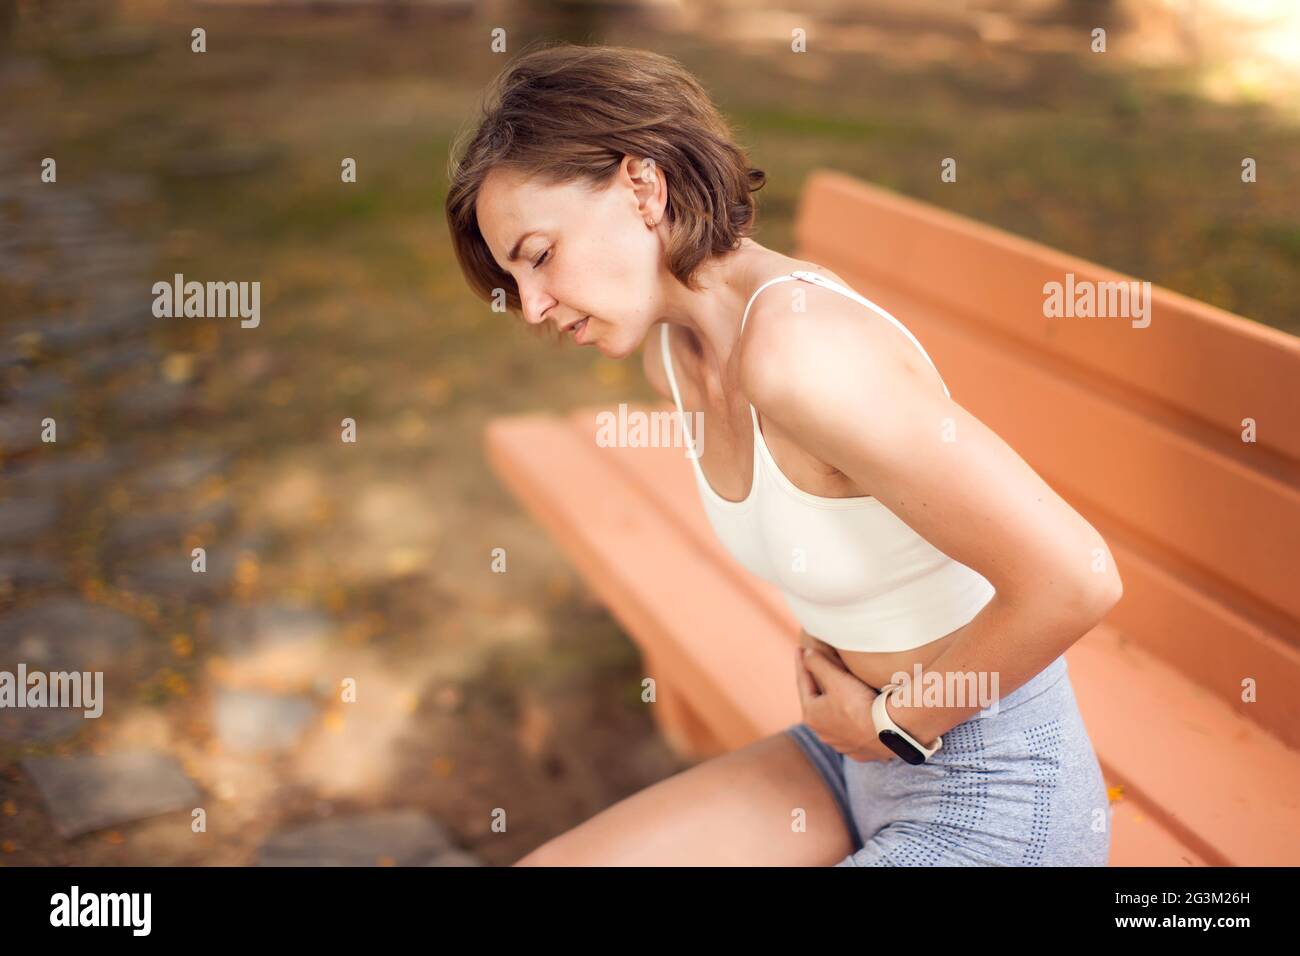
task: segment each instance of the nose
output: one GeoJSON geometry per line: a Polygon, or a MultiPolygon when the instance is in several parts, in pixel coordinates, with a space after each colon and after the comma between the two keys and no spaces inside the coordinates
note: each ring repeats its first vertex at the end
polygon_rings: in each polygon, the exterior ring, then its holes
{"type": "Polygon", "coordinates": [[[536,287],[524,284],[518,285],[524,320],[532,326],[545,321],[547,311],[555,306],[555,300],[536,287]]]}

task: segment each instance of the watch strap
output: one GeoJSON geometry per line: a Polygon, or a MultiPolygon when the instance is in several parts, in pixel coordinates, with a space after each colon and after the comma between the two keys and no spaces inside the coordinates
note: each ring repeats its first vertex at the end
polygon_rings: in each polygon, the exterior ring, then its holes
{"type": "Polygon", "coordinates": [[[872,716],[876,732],[881,741],[894,750],[888,738],[891,734],[904,743],[912,754],[900,753],[900,757],[910,764],[918,764],[926,761],[942,747],[942,735],[937,738],[933,747],[927,748],[893,721],[887,710],[888,697],[902,685],[894,683],[882,687],[872,706],[872,716]]]}

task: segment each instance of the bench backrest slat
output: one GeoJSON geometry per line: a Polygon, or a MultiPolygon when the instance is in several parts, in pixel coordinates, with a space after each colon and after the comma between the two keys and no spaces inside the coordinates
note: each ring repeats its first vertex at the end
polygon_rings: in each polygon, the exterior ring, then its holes
{"type": "Polygon", "coordinates": [[[1124,632],[1295,746],[1300,746],[1300,589],[1294,585],[1300,526],[1300,434],[1295,383],[1300,381],[1300,340],[1152,285],[1151,326],[1135,329],[1125,317],[1045,317],[1043,286],[1072,272],[1077,280],[1112,283],[1129,277],[831,172],[812,176],[800,209],[796,230],[799,256],[831,268],[913,331],[934,360],[957,401],[996,431],[1104,534],[1116,557],[1127,591],[1110,619],[1124,632]],[[1266,675],[1285,690],[1250,704],[1240,701],[1242,677],[1266,675]],[[1258,443],[1240,441],[1242,418],[1258,421],[1258,443]]]}
{"type": "Polygon", "coordinates": [[[1300,372],[1300,339],[1152,284],[1152,322],[1142,329],[1121,318],[1048,318],[1043,315],[1045,282],[1063,282],[1067,273],[1095,282],[1129,281],[1132,277],[833,172],[819,171],[811,175],[799,212],[795,236],[803,252],[833,257],[835,263],[865,279],[877,278],[931,299],[948,314],[1084,369],[1089,378],[1108,380],[1204,422],[1240,443],[1241,419],[1249,416],[1259,422],[1259,445],[1293,468],[1300,459],[1300,424],[1295,413],[1300,372]]]}

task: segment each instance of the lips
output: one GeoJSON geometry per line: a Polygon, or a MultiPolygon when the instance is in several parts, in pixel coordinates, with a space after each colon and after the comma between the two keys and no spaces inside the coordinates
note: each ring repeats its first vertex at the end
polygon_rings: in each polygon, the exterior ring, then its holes
{"type": "Polygon", "coordinates": [[[589,317],[588,315],[570,327],[570,331],[577,343],[582,344],[582,340],[581,336],[587,325],[589,317]]]}

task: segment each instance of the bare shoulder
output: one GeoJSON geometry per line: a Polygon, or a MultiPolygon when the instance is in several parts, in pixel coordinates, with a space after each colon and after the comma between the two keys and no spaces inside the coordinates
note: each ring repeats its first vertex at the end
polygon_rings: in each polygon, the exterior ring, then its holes
{"type": "MultiPolygon", "coordinates": [[[[742,389],[757,413],[805,453],[845,476],[855,487],[878,498],[901,451],[914,447],[919,434],[932,434],[954,407],[935,368],[888,316],[834,290],[802,282],[805,297],[774,296],[760,308],[756,302],[742,336],[737,373],[742,389]]],[[[782,283],[774,287],[789,289],[794,283],[782,283]]]]}
{"type": "MultiPolygon", "coordinates": [[[[880,312],[834,290],[803,282],[778,283],[756,299],[742,334],[738,367],[742,385],[757,408],[765,400],[779,402],[794,389],[806,391],[809,387],[833,400],[839,386],[852,386],[859,396],[881,389],[877,397],[885,401],[903,382],[944,393],[938,373],[910,340],[880,312]],[[792,293],[796,288],[803,296],[797,299],[792,293]]],[[[810,268],[849,289],[853,288],[829,270],[810,268]]]]}
{"type": "Polygon", "coordinates": [[[815,272],[822,276],[849,288],[853,288],[838,275],[825,267],[812,263],[805,262],[801,264],[805,267],[805,271],[815,272]]]}
{"type": "Polygon", "coordinates": [[[826,376],[869,376],[880,359],[879,330],[874,328],[869,311],[859,303],[832,290],[804,282],[794,281],[776,284],[763,292],[754,302],[742,333],[738,366],[741,383],[756,406],[766,397],[775,401],[800,384],[828,383],[826,376]]]}

